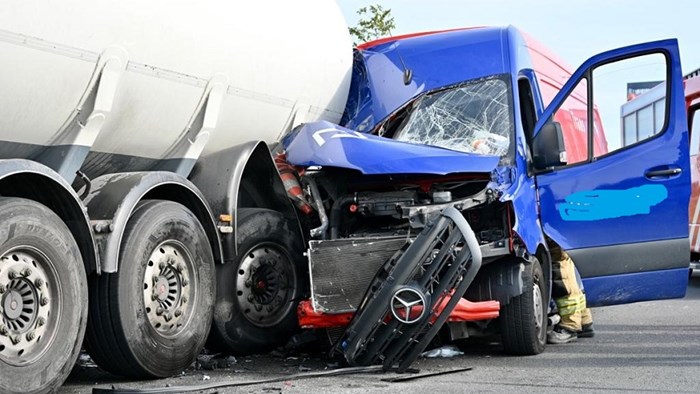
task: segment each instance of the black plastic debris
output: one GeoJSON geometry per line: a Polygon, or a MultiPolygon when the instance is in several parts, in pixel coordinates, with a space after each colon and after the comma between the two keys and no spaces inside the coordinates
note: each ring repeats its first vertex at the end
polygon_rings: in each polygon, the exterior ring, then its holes
{"type": "Polygon", "coordinates": [[[335,346],[331,353],[341,353],[351,366],[381,364],[385,371],[395,369],[401,372],[406,370],[432,340],[466,291],[481,266],[481,251],[477,240],[469,224],[457,209],[449,207],[429,223],[412,243],[405,246],[386,262],[376,275],[347,330],[335,346]]]}

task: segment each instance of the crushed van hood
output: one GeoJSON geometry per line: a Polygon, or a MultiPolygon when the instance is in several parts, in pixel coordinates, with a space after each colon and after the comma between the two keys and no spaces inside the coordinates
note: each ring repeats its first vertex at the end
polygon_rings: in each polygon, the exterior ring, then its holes
{"type": "Polygon", "coordinates": [[[392,174],[417,174],[444,175],[452,173],[491,173],[499,163],[499,156],[470,154],[431,146],[407,143],[355,131],[324,121],[320,121],[306,124],[297,129],[282,141],[287,153],[287,162],[297,166],[322,166],[346,168],[357,170],[367,175],[392,174]]]}

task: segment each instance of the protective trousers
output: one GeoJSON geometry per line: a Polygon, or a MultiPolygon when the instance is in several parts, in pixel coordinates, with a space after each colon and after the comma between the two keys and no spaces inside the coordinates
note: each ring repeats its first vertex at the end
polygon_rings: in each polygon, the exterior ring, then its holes
{"type": "Polygon", "coordinates": [[[552,261],[553,286],[552,291],[552,295],[557,306],[561,318],[559,326],[571,331],[576,332],[581,331],[582,325],[592,324],[592,316],[590,310],[586,306],[586,299],[582,289],[577,280],[576,269],[570,256],[557,245],[551,242],[549,244],[552,261]]]}

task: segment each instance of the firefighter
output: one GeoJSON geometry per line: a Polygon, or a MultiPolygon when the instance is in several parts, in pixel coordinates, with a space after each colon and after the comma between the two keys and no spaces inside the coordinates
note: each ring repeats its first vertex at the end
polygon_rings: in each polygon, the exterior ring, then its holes
{"type": "Polygon", "coordinates": [[[548,243],[552,260],[552,272],[553,276],[552,287],[552,294],[560,316],[560,321],[547,336],[547,344],[560,344],[572,342],[580,337],[594,337],[593,323],[591,311],[586,305],[586,300],[582,285],[574,264],[570,256],[551,240],[548,243]]]}

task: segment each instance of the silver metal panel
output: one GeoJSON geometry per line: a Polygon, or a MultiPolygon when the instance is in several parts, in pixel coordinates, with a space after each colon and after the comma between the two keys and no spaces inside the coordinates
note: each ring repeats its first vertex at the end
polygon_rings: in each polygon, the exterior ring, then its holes
{"type": "Polygon", "coordinates": [[[390,237],[358,238],[323,241],[310,241],[309,256],[313,308],[317,311],[328,313],[355,312],[369,285],[377,272],[384,263],[407,242],[407,238],[403,236],[399,237],[390,237]]]}

